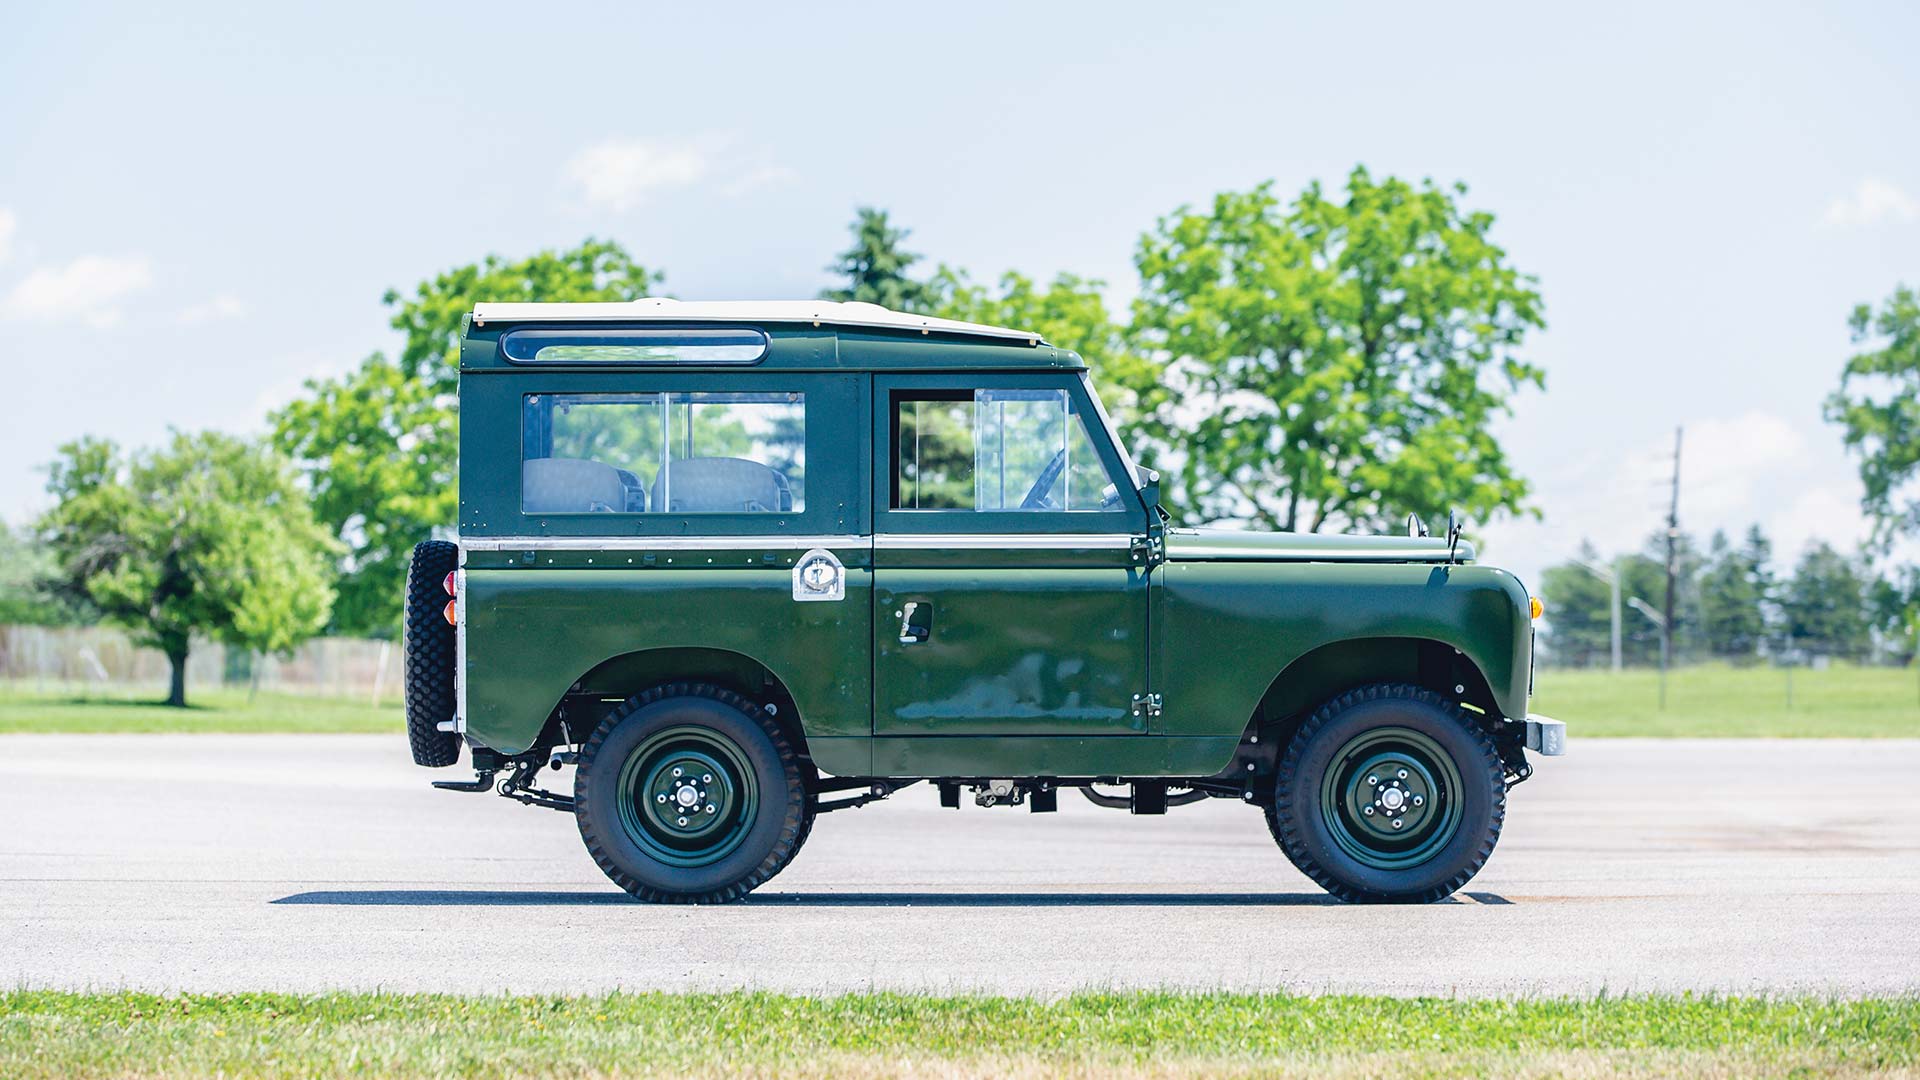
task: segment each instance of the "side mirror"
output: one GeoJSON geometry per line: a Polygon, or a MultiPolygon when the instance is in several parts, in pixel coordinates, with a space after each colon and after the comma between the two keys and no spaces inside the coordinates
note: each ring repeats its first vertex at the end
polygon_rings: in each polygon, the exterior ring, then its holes
{"type": "Polygon", "coordinates": [[[1448,559],[1449,563],[1456,561],[1456,551],[1461,535],[1461,523],[1457,511],[1449,510],[1446,538],[1448,547],[1448,559]]]}
{"type": "Polygon", "coordinates": [[[1409,513],[1406,520],[1407,535],[1411,538],[1424,538],[1430,536],[1427,526],[1417,513],[1409,513]]]}

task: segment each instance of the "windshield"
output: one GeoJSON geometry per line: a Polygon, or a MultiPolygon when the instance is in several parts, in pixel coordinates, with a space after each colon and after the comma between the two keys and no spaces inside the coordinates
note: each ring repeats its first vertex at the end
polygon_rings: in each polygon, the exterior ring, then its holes
{"type": "Polygon", "coordinates": [[[1139,487],[1139,471],[1129,448],[1121,438],[1113,422],[1105,409],[1100,396],[1089,375],[1083,372],[1081,378],[1086,392],[1094,407],[1095,413],[1103,426],[1112,444],[1121,457],[1126,478],[1131,486],[1139,487]]]}

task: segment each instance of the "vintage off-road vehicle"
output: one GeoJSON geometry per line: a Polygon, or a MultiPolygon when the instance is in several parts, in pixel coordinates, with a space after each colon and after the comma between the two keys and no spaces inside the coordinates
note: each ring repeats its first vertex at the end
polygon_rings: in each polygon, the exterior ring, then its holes
{"type": "Polygon", "coordinates": [[[417,763],[450,767],[467,745],[477,778],[438,786],[501,795],[573,813],[589,851],[613,882],[643,900],[717,902],[741,897],[779,872],[805,843],[816,814],[862,806],[922,780],[937,785],[942,803],[1053,810],[1064,787],[1139,815],[1214,797],[1259,807],[1285,856],[1328,891],[1347,900],[1432,901],[1458,890],[1489,858],[1503,823],[1507,789],[1531,773],[1525,752],[1562,753],[1564,727],[1528,713],[1534,603],[1511,573],[1478,565],[1455,528],[1435,539],[1414,519],[1405,538],[1170,529],[1159,507],[1157,475],[1131,462],[1077,356],[1029,333],[828,302],[690,303],[651,299],[613,304],[476,304],[460,353],[461,471],[457,540],[429,540],[415,549],[407,592],[407,722],[417,763]],[[577,766],[571,795],[536,786],[543,767],[577,766]]]}

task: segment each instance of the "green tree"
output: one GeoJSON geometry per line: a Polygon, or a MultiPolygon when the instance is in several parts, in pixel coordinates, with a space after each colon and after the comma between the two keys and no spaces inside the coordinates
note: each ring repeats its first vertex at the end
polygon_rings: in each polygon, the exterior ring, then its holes
{"type": "Polygon", "coordinates": [[[1864,655],[1869,644],[1868,576],[1863,561],[1847,557],[1824,542],[1808,547],[1784,588],[1781,604],[1785,632],[1792,647],[1815,654],[1839,658],[1856,658],[1864,655]]]}
{"type": "Polygon", "coordinates": [[[1544,386],[1544,372],[1520,356],[1527,331],[1544,326],[1541,295],[1490,238],[1493,215],[1459,208],[1466,188],[1374,178],[1362,167],[1349,174],[1342,199],[1329,197],[1316,182],[1285,207],[1266,183],[1245,193],[1222,193],[1206,211],[1181,208],[1141,238],[1135,256],[1143,287],[1133,310],[1136,339],[1171,362],[1174,382],[1187,396],[1172,420],[1189,434],[1171,492],[1187,519],[1235,518],[1282,530],[1388,527],[1410,510],[1441,519],[1452,506],[1479,520],[1527,510],[1528,488],[1489,429],[1523,385],[1544,386]]]}
{"type": "Polygon", "coordinates": [[[51,468],[48,489],[57,502],[40,523],[40,532],[53,553],[65,588],[166,655],[171,666],[169,705],[185,706],[185,670],[193,635],[202,634],[226,644],[257,651],[285,652],[325,627],[334,597],[332,563],[339,545],[315,516],[288,463],[270,449],[212,432],[197,434],[176,433],[166,449],[124,456],[112,442],[89,438],[65,445],[51,468]]]}
{"type": "Polygon", "coordinates": [[[1920,493],[1916,493],[1915,481],[1920,479],[1920,298],[1911,287],[1899,286],[1876,313],[1868,304],[1857,305],[1848,320],[1854,345],[1873,345],[1847,359],[1838,389],[1825,401],[1826,419],[1842,426],[1847,447],[1861,457],[1860,474],[1865,490],[1862,506],[1875,524],[1875,539],[1884,547],[1900,536],[1920,532],[1920,493]]]}
{"type": "Polygon", "coordinates": [[[1103,296],[1104,282],[1063,273],[1044,286],[1019,273],[1009,272],[1000,277],[997,291],[972,281],[965,272],[943,265],[929,282],[936,300],[931,313],[941,317],[1034,331],[1051,344],[1076,352],[1088,365],[1103,402],[1131,451],[1137,454],[1166,442],[1169,435],[1162,416],[1171,400],[1162,366],[1133,347],[1126,327],[1110,317],[1103,296]]]}
{"type": "Polygon", "coordinates": [[[859,207],[850,229],[854,238],[852,246],[838,256],[827,268],[830,273],[845,279],[845,286],[822,290],[822,299],[873,303],[898,311],[929,312],[937,301],[934,292],[927,283],[910,277],[908,271],[921,257],[902,248],[911,231],[892,226],[885,211],[869,207],[859,207]]]}
{"type": "Polygon", "coordinates": [[[1605,567],[1602,558],[1590,542],[1583,542],[1576,559],[1544,569],[1541,579],[1540,594],[1546,609],[1547,629],[1545,639],[1548,661],[1560,666],[1589,667],[1609,664],[1611,657],[1611,591],[1608,583],[1587,567],[1605,567]]]}
{"type": "Polygon", "coordinates": [[[304,469],[318,515],[346,545],[333,624],[343,633],[389,635],[398,631],[406,569],[412,546],[438,528],[454,526],[457,513],[457,351],[462,322],[477,301],[620,301],[645,296],[660,280],[614,242],[589,240],[576,248],[509,261],[496,256],[448,271],[420,284],[410,296],[389,290],[383,300],[394,312],[390,324],[405,336],[397,360],[376,352],[347,376],[309,381],[306,395],[273,415],[274,443],[304,469]]]}
{"type": "Polygon", "coordinates": [[[51,551],[28,529],[15,530],[0,521],[0,625],[67,625],[78,621],[84,609],[57,591],[56,568],[51,551]]]}
{"type": "Polygon", "coordinates": [[[1716,531],[1710,542],[1706,563],[1699,577],[1701,636],[1707,652],[1716,657],[1737,660],[1750,660],[1757,656],[1768,635],[1767,611],[1773,586],[1769,569],[1771,546],[1757,525],[1749,530],[1745,543],[1736,549],[1723,532],[1716,531]]]}

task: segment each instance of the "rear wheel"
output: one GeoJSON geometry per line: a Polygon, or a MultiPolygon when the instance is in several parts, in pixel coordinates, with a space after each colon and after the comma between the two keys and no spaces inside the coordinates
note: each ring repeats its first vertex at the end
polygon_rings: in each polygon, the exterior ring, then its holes
{"type": "Polygon", "coordinates": [[[445,607],[452,599],[445,587],[446,577],[457,569],[460,554],[454,542],[429,540],[415,546],[409,567],[405,605],[404,671],[405,714],[411,753],[417,765],[444,768],[459,760],[460,735],[439,730],[438,725],[454,718],[457,707],[455,689],[456,642],[455,629],[445,616],[445,607]]]}
{"type": "Polygon", "coordinates": [[[802,760],[785,735],[764,712],[736,694],[706,684],[677,684],[653,689],[622,704],[600,724],[584,746],[576,777],[575,814],[589,853],[610,879],[637,898],[659,902],[720,903],[740,898],[781,871],[804,842],[813,821],[802,760]]]}
{"type": "Polygon", "coordinates": [[[1492,853],[1505,817],[1504,771],[1491,738],[1459,705],[1431,691],[1408,685],[1380,685],[1349,692],[1317,710],[1291,739],[1281,764],[1268,824],[1283,851],[1299,869],[1336,896],[1349,901],[1429,902],[1449,896],[1474,876],[1492,853]]]}

